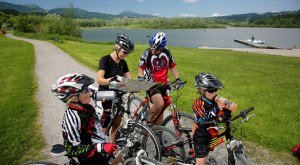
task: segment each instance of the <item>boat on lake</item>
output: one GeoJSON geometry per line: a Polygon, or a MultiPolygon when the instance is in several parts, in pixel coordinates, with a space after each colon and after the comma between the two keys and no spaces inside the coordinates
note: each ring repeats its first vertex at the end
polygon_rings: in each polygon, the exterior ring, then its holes
{"type": "Polygon", "coordinates": [[[262,40],[255,40],[247,39],[247,41],[252,43],[259,44],[264,44],[266,42],[262,40]]]}

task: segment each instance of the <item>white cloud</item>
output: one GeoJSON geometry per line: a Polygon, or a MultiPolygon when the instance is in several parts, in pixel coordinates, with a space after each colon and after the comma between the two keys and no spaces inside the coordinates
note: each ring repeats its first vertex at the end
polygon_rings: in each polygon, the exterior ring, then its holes
{"type": "Polygon", "coordinates": [[[144,2],[144,0],[136,0],[139,2],[144,2]]]}
{"type": "Polygon", "coordinates": [[[215,13],[210,16],[212,17],[225,16],[227,15],[224,14],[215,13]]]}
{"type": "Polygon", "coordinates": [[[156,16],[160,16],[160,13],[154,13],[150,15],[156,16]]]}
{"type": "Polygon", "coordinates": [[[195,3],[200,0],[181,0],[185,3],[195,3]]]}
{"type": "Polygon", "coordinates": [[[197,15],[185,13],[184,13],[179,16],[181,17],[197,17],[197,15]]]}

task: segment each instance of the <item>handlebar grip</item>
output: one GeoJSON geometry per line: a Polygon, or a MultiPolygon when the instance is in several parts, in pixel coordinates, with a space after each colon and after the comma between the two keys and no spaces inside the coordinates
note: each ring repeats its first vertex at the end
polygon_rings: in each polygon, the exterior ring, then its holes
{"type": "Polygon", "coordinates": [[[247,114],[251,111],[255,109],[254,106],[252,106],[247,109],[240,112],[240,114],[232,118],[231,121],[233,121],[240,117],[241,117],[245,118],[247,114]]]}

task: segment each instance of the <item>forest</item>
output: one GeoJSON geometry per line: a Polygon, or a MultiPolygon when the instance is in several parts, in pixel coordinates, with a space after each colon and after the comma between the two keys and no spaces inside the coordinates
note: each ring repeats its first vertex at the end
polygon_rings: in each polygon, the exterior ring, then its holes
{"type": "Polygon", "coordinates": [[[271,17],[259,18],[235,19],[230,19],[231,17],[223,18],[225,17],[195,18],[164,18],[160,17],[148,18],[131,18],[127,17],[121,18],[115,18],[110,20],[104,19],[82,19],[74,18],[72,14],[73,13],[72,8],[66,8],[65,12],[61,15],[57,14],[41,13],[23,13],[13,10],[0,10],[0,23],[1,29],[8,30],[14,30],[18,32],[35,33],[49,35],[47,34],[63,35],[81,38],[81,27],[109,27],[132,28],[159,29],[189,29],[212,28],[241,27],[261,27],[284,28],[300,28],[300,10],[293,12],[281,13],[271,17]]]}

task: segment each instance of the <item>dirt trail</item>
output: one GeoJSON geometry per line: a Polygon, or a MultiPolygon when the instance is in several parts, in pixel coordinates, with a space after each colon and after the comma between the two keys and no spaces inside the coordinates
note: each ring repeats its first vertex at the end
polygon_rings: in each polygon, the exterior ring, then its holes
{"type": "Polygon", "coordinates": [[[289,50],[279,49],[267,49],[251,48],[223,48],[209,47],[203,46],[205,47],[198,47],[201,49],[222,49],[227,50],[240,51],[252,53],[256,53],[272,55],[291,56],[289,57],[300,57],[300,49],[293,49],[289,50]]]}
{"type": "Polygon", "coordinates": [[[54,157],[49,154],[49,152],[51,149],[52,145],[60,143],[63,144],[61,124],[64,111],[65,107],[64,103],[57,99],[50,91],[51,85],[61,76],[68,73],[83,73],[91,77],[96,77],[96,71],[93,71],[82,65],[77,62],[73,59],[67,54],[49,42],[30,39],[26,39],[7,34],[7,37],[32,43],[35,49],[36,60],[35,69],[39,86],[38,92],[36,98],[40,105],[40,122],[44,136],[46,140],[46,146],[43,151],[48,158],[47,160],[60,164],[68,160],[62,156],[54,157]]]}

